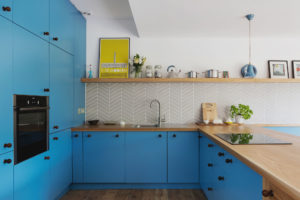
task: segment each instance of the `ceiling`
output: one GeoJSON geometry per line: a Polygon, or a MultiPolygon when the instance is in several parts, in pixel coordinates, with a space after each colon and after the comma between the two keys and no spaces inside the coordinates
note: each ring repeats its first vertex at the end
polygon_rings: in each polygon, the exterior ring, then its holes
{"type": "Polygon", "coordinates": [[[300,11],[299,13],[300,4],[300,0],[70,0],[77,6],[79,10],[91,12],[93,16],[102,19],[134,19],[140,37],[247,37],[248,33],[248,23],[244,16],[250,13],[254,13],[255,17],[253,21],[253,34],[258,37],[300,37],[300,11]]]}

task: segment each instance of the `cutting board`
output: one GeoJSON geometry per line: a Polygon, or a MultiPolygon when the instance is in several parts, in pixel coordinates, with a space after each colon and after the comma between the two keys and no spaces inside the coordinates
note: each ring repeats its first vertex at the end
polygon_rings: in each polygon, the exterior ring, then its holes
{"type": "Polygon", "coordinates": [[[202,108],[203,120],[209,120],[209,122],[213,122],[213,120],[217,119],[217,107],[216,103],[202,103],[202,108]]]}

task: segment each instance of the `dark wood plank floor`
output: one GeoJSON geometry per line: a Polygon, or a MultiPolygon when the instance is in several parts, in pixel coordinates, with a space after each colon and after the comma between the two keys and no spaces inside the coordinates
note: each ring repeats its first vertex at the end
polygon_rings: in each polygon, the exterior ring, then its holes
{"type": "Polygon", "coordinates": [[[61,198],[61,200],[206,200],[206,199],[201,190],[177,190],[173,189],[169,190],[163,189],[156,189],[150,190],[151,189],[147,190],[75,190],[69,191],[66,195],[61,198]]]}

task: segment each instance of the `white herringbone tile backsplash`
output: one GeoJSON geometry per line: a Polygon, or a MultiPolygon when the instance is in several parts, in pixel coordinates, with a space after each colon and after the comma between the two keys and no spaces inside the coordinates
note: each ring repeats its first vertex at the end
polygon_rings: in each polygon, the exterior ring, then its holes
{"type": "Polygon", "coordinates": [[[250,105],[254,112],[253,118],[247,122],[250,123],[285,124],[294,123],[300,123],[300,84],[294,83],[288,84],[244,83],[240,84],[234,83],[228,83],[224,84],[216,83],[90,83],[86,85],[86,120],[95,119],[102,121],[111,120],[118,121],[123,120],[127,123],[151,123],[156,121],[157,109],[156,105],[150,108],[150,101],[157,98],[161,103],[162,109],[162,116],[165,116],[167,123],[191,123],[201,121],[201,103],[208,102],[216,102],[218,107],[218,114],[221,119],[227,118],[230,105],[240,103],[250,105]]]}

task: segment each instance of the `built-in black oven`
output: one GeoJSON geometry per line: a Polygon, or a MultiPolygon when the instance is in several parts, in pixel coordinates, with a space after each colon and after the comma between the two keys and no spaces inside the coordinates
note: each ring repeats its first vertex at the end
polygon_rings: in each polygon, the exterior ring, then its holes
{"type": "Polygon", "coordinates": [[[15,164],[19,163],[25,160],[48,150],[49,126],[49,97],[45,96],[14,95],[14,146],[15,164]]]}

